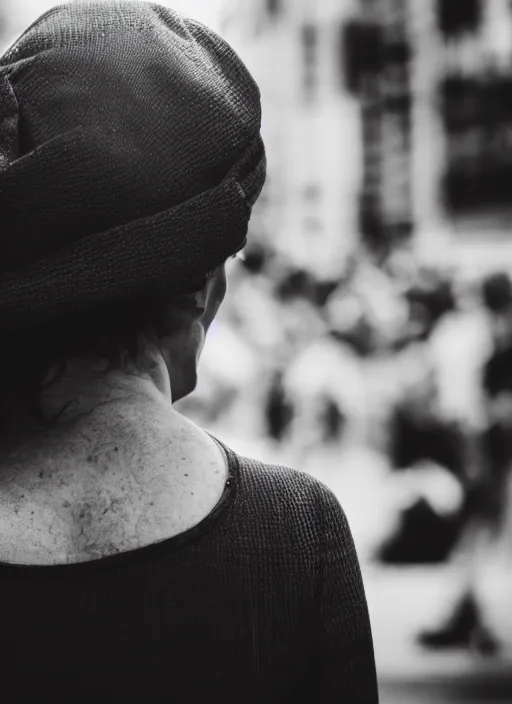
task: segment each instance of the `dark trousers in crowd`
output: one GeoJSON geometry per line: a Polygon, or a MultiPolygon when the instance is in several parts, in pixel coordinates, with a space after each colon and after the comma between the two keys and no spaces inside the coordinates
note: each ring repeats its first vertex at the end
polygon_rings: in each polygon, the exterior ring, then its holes
{"type": "Polygon", "coordinates": [[[494,423],[477,440],[479,448],[473,444],[474,454],[472,465],[478,465],[476,472],[469,471],[466,478],[465,499],[461,517],[463,528],[457,545],[454,551],[454,558],[465,562],[471,568],[467,570],[467,582],[462,585],[461,595],[452,613],[447,620],[440,628],[420,634],[420,641],[423,645],[433,648],[472,647],[484,654],[493,654],[499,648],[493,633],[489,632],[484,624],[475,588],[474,577],[478,574],[481,544],[483,540],[492,550],[492,544],[499,541],[501,533],[505,528],[505,517],[509,508],[506,503],[508,499],[506,488],[512,465],[512,433],[510,428],[500,423],[494,423]]]}

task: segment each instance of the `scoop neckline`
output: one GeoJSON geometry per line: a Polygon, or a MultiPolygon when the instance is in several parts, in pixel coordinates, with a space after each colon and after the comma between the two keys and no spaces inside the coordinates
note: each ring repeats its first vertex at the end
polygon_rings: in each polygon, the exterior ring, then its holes
{"type": "Polygon", "coordinates": [[[236,454],[217,438],[207,431],[205,431],[220,447],[226,457],[228,466],[228,475],[221,498],[211,512],[198,523],[185,531],[148,545],[86,561],[69,563],[43,564],[28,564],[5,562],[0,561],[0,576],[59,576],[72,575],[95,572],[120,567],[126,565],[136,565],[152,558],[161,556],[187,546],[202,537],[213,528],[234,500],[237,491],[239,480],[239,462],[236,454]]]}

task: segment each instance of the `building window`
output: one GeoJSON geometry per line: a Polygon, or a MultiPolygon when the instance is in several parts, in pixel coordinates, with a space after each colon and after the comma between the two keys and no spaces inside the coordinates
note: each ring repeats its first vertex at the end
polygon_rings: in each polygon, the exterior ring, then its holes
{"type": "Polygon", "coordinates": [[[482,0],[437,0],[438,25],[441,32],[447,40],[467,33],[477,33],[482,21],[482,0]]]}
{"type": "Polygon", "coordinates": [[[311,215],[306,215],[302,220],[302,227],[304,232],[309,235],[316,235],[320,234],[323,230],[322,221],[318,217],[311,215]]]}
{"type": "Polygon", "coordinates": [[[267,14],[272,17],[277,17],[281,13],[282,9],[282,0],[266,0],[266,4],[267,14]]]}
{"type": "Polygon", "coordinates": [[[310,183],[305,185],[303,189],[303,196],[304,200],[308,202],[315,203],[319,201],[321,197],[321,188],[318,184],[314,183],[310,183]]]}
{"type": "Polygon", "coordinates": [[[510,212],[510,184],[512,178],[512,79],[506,76],[485,77],[481,79],[458,76],[447,77],[441,88],[441,112],[446,134],[447,150],[447,161],[442,187],[444,205],[452,216],[490,213],[498,215],[506,210],[510,212]]]}
{"type": "Polygon", "coordinates": [[[318,35],[317,26],[311,23],[307,23],[302,26],[301,35],[304,67],[303,76],[303,87],[306,100],[311,100],[314,96],[317,75],[316,74],[317,65],[318,35]]]}
{"type": "Polygon", "coordinates": [[[339,61],[342,86],[350,93],[357,94],[361,93],[364,77],[369,75],[374,76],[379,75],[382,69],[383,59],[382,28],[376,24],[364,23],[354,20],[341,23],[339,35],[339,61]]]}

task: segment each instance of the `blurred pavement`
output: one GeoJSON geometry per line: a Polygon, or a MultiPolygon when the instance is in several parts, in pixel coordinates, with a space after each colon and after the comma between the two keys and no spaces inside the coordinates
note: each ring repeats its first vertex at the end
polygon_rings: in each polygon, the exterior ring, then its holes
{"type": "Polygon", "coordinates": [[[398,569],[363,567],[367,595],[371,617],[380,687],[381,704],[463,704],[490,704],[496,702],[512,704],[512,657],[488,658],[459,651],[443,652],[426,652],[416,645],[415,636],[421,629],[439,622],[450,606],[450,602],[456,595],[454,574],[442,567],[427,567],[398,569]]]}

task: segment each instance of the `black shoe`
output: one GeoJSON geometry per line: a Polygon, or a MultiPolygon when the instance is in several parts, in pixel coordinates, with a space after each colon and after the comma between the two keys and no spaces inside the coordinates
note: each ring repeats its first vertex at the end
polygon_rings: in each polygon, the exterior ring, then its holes
{"type": "Polygon", "coordinates": [[[485,657],[491,657],[497,655],[500,649],[499,643],[489,631],[484,627],[480,625],[475,628],[470,638],[470,647],[478,654],[485,657]]]}
{"type": "Polygon", "coordinates": [[[473,598],[467,595],[457,606],[455,611],[446,624],[439,629],[431,631],[426,631],[419,634],[418,641],[423,647],[431,649],[466,648],[470,646],[474,637],[475,632],[479,626],[479,622],[477,608],[473,598]]]}

